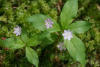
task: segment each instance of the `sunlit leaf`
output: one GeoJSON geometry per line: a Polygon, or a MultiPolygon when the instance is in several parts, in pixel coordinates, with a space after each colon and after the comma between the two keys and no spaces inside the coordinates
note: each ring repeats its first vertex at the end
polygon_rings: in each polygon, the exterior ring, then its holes
{"type": "Polygon", "coordinates": [[[70,30],[75,33],[83,33],[87,31],[91,28],[91,23],[84,21],[76,21],[76,22],[71,24],[69,27],[70,30]]]}
{"type": "Polygon", "coordinates": [[[41,31],[45,31],[46,30],[50,32],[55,32],[60,30],[59,26],[56,21],[51,18],[51,17],[40,14],[36,14],[32,16],[27,18],[27,22],[30,22],[34,28],[35,28],[41,31]],[[46,19],[51,19],[52,22],[53,20],[53,24],[52,28],[48,29],[46,28],[45,24],[45,20],[48,20],[46,19]]]}
{"type": "Polygon", "coordinates": [[[61,24],[64,29],[67,28],[70,23],[72,23],[73,18],[76,17],[78,10],[78,0],[68,0],[65,4],[62,10],[60,17],[61,19],[60,18],[61,24]]]}
{"type": "Polygon", "coordinates": [[[70,55],[71,55],[73,59],[79,62],[84,66],[85,64],[85,48],[83,43],[78,37],[74,36],[71,40],[65,40],[64,42],[65,46],[68,50],[70,55]]]}
{"type": "Polygon", "coordinates": [[[0,45],[7,48],[14,49],[18,49],[24,47],[25,45],[20,38],[9,38],[5,40],[1,40],[0,39],[1,43],[0,45]]]}
{"type": "Polygon", "coordinates": [[[26,47],[26,56],[29,62],[33,64],[37,67],[38,67],[39,59],[38,60],[38,56],[36,52],[36,51],[29,47],[26,47]]]}

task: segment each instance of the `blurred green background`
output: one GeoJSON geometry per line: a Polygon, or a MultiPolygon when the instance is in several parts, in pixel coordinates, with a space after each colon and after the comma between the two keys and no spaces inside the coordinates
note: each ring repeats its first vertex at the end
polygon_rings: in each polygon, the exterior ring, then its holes
{"type": "MultiPolygon", "coordinates": [[[[56,20],[59,19],[59,15],[63,6],[66,1],[67,0],[0,0],[0,38],[5,37],[9,37],[13,36],[12,33],[13,30],[12,30],[14,26],[19,25],[21,25],[27,28],[29,33],[33,32],[36,30],[32,30],[30,26],[26,23],[25,22],[25,17],[40,13],[51,16],[52,18],[56,20]]],[[[100,0],[79,0],[79,9],[78,14],[76,20],[86,20],[92,23],[92,28],[87,32],[83,34],[78,35],[82,40],[85,44],[86,50],[86,61],[87,59],[86,67],[100,67],[100,0]]],[[[47,45],[42,47],[42,49],[40,48],[36,50],[40,52],[39,55],[39,67],[77,67],[78,63],[73,61],[73,60],[69,55],[67,51],[59,51],[56,47],[56,45],[50,44],[52,45],[47,45]]],[[[35,67],[27,61],[24,54],[26,54],[21,52],[24,50],[17,50],[14,52],[1,47],[0,50],[0,67],[35,67]]]]}

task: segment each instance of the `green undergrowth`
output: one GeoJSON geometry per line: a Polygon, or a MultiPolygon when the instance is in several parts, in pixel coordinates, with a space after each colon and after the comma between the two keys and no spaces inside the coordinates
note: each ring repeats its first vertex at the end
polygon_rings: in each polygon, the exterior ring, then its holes
{"type": "MultiPolygon", "coordinates": [[[[19,0],[21,1],[15,0],[0,0],[0,38],[5,37],[7,38],[11,37],[15,37],[12,32],[13,32],[13,28],[17,25],[21,25],[22,27],[24,26],[27,31],[31,35],[35,32],[41,32],[37,30],[33,28],[32,27],[32,26],[25,21],[25,18],[32,15],[41,13],[47,15],[51,16],[52,18],[56,20],[59,19],[59,12],[57,8],[58,4],[59,1],[57,0],[19,0]]],[[[100,10],[97,8],[100,7],[100,1],[98,0],[79,0],[79,5],[78,18],[74,19],[77,20],[86,20],[92,23],[92,26],[90,30],[86,33],[79,35],[78,35],[82,40],[85,44],[86,50],[86,56],[87,62],[86,67],[99,67],[100,65],[100,31],[100,10]]],[[[76,67],[78,64],[78,62],[73,62],[72,58],[69,55],[67,51],[62,51],[62,52],[57,49],[55,43],[47,46],[42,46],[43,49],[37,47],[40,47],[38,46],[34,48],[38,48],[37,51],[39,55],[39,62],[40,60],[39,66],[42,67],[67,67],[65,66],[72,67],[76,67]],[[51,47],[52,46],[54,47],[51,47]]],[[[15,52],[8,50],[4,50],[6,49],[1,47],[0,50],[0,57],[3,57],[2,60],[0,58],[0,64],[1,66],[10,67],[32,67],[32,64],[31,64],[26,60],[23,49],[21,50],[16,50],[15,52]],[[13,53],[13,57],[12,55],[13,53]]],[[[66,0],[62,0],[62,7],[66,0]]]]}

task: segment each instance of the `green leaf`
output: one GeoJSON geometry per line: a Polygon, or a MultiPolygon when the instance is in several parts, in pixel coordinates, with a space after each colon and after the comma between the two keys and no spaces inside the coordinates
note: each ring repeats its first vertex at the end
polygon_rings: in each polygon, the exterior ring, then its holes
{"type": "Polygon", "coordinates": [[[76,21],[76,22],[71,24],[69,27],[70,30],[75,33],[83,33],[87,31],[91,28],[91,23],[84,21],[76,21]]]}
{"type": "Polygon", "coordinates": [[[36,46],[40,44],[42,42],[40,41],[39,40],[37,35],[35,35],[35,36],[28,39],[27,42],[27,46],[36,46]]]}
{"type": "Polygon", "coordinates": [[[78,10],[78,0],[68,0],[65,4],[62,10],[60,17],[61,19],[60,18],[61,24],[64,29],[67,28],[68,25],[72,22],[74,17],[76,17],[78,10]]]}
{"type": "Polygon", "coordinates": [[[73,37],[71,40],[65,40],[64,43],[65,47],[68,49],[69,53],[72,57],[73,59],[79,62],[84,66],[85,64],[85,48],[83,43],[78,37],[74,36],[73,37]]]}
{"type": "Polygon", "coordinates": [[[29,36],[25,29],[23,27],[21,37],[22,41],[26,44],[26,46],[30,47],[28,46],[35,46],[39,45],[41,41],[40,42],[38,38],[40,37],[38,35],[34,33],[34,34],[31,35],[33,36],[29,36]]]}
{"type": "Polygon", "coordinates": [[[26,35],[28,34],[21,34],[21,38],[26,44],[27,42],[27,40],[29,40],[28,36],[26,35]]]}
{"type": "Polygon", "coordinates": [[[28,39],[29,40],[28,34],[25,28],[23,27],[22,26],[22,31],[21,36],[22,42],[23,40],[26,44],[28,39]]]}
{"type": "Polygon", "coordinates": [[[42,31],[46,29],[45,27],[45,23],[44,25],[46,18],[47,20],[47,17],[41,14],[36,14],[32,16],[27,19],[28,22],[32,22],[31,23],[33,27],[42,31]]]}
{"type": "Polygon", "coordinates": [[[48,33],[50,32],[44,31],[44,32],[39,34],[39,40],[43,42],[41,42],[42,45],[40,46],[46,46],[54,42],[54,40],[53,40],[51,35],[53,34],[48,33]]]}
{"type": "Polygon", "coordinates": [[[39,59],[38,60],[38,56],[36,52],[36,51],[29,47],[26,47],[26,56],[29,62],[33,64],[37,67],[38,67],[39,59]]]}
{"type": "Polygon", "coordinates": [[[41,42],[40,40],[39,42],[38,35],[35,34],[35,35],[29,38],[27,35],[28,34],[22,34],[21,37],[24,42],[26,45],[27,46],[36,46],[40,44],[41,42]]]}
{"type": "Polygon", "coordinates": [[[53,22],[54,23],[52,28],[46,29],[47,31],[51,33],[54,32],[60,31],[60,28],[56,21],[49,17],[47,18],[50,18],[53,22]]]}
{"type": "Polygon", "coordinates": [[[5,40],[2,40],[0,39],[1,44],[0,45],[4,47],[12,49],[17,49],[22,48],[26,45],[19,39],[21,38],[9,38],[5,40]]]}
{"type": "Polygon", "coordinates": [[[32,26],[37,29],[41,31],[45,31],[46,30],[50,32],[55,32],[60,30],[59,26],[56,22],[56,21],[51,18],[51,17],[40,14],[36,14],[28,18],[27,19],[28,22],[32,23],[32,26]],[[49,19],[48,18],[52,20],[53,22],[54,23],[52,28],[48,29],[46,29],[45,22],[45,20],[49,19]]]}

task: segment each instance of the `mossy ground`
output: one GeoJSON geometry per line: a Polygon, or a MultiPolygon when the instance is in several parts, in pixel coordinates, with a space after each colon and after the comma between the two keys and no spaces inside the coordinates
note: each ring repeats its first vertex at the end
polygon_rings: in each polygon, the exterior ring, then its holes
{"type": "MultiPolygon", "coordinates": [[[[59,15],[64,3],[65,3],[66,0],[19,0],[0,0],[0,37],[11,37],[13,36],[12,31],[14,30],[12,30],[14,26],[19,25],[25,26],[28,30],[29,34],[37,30],[31,30],[31,25],[30,28],[26,22],[25,24],[25,20],[24,18],[28,16],[40,13],[45,14],[50,16],[54,19],[56,20],[59,19],[59,15]]],[[[79,10],[77,18],[74,20],[87,20],[92,23],[92,28],[87,32],[83,34],[78,35],[83,41],[85,43],[86,49],[86,56],[87,62],[86,67],[100,67],[100,0],[79,0],[79,10]]],[[[50,45],[48,48],[48,46],[43,48],[41,51],[39,58],[40,58],[40,62],[39,66],[42,67],[76,67],[78,63],[77,62],[73,62],[72,58],[69,56],[68,52],[61,52],[56,49],[56,46],[50,45]],[[54,47],[51,47],[52,46],[54,47]]],[[[26,59],[23,52],[23,56],[20,52],[24,50],[17,50],[12,57],[11,53],[12,54],[10,51],[3,48],[0,48],[0,67],[30,67],[34,66],[30,64],[26,59]]]]}

